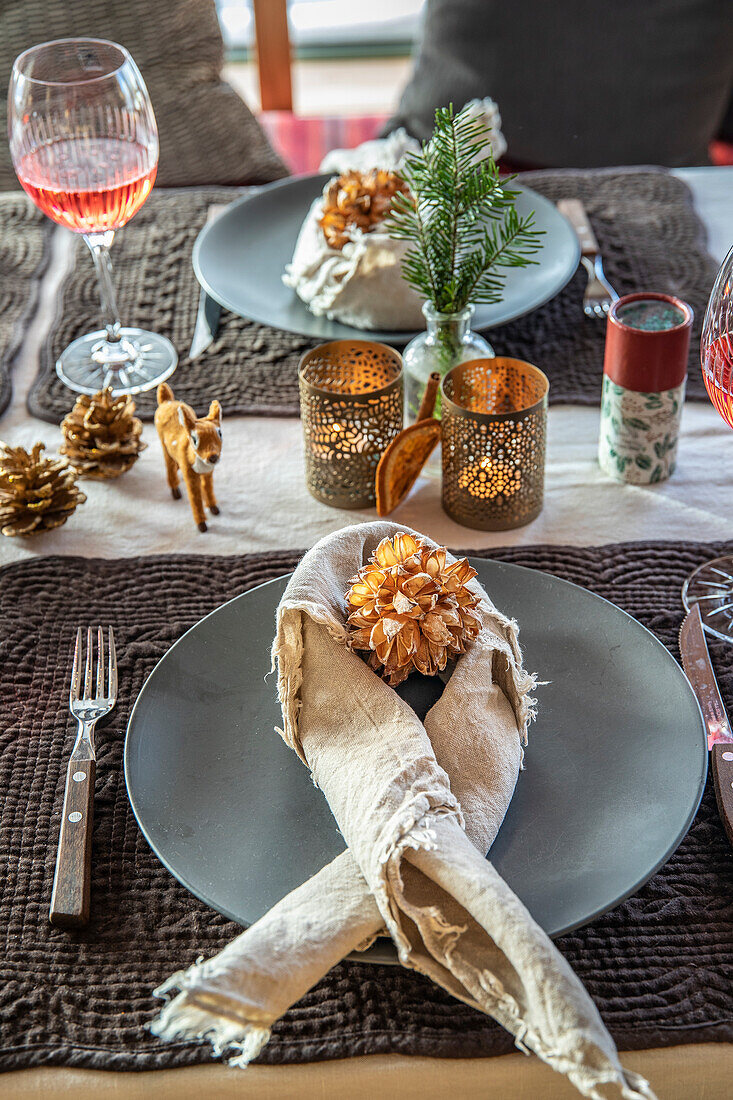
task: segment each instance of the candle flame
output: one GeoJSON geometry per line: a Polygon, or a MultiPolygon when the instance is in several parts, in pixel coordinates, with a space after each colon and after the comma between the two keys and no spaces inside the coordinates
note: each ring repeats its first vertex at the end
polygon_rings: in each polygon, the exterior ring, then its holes
{"type": "Polygon", "coordinates": [[[501,496],[510,497],[521,489],[521,472],[519,468],[500,459],[493,459],[489,456],[483,456],[478,462],[467,465],[459,475],[458,484],[461,489],[468,491],[472,496],[485,500],[493,500],[501,496]]]}

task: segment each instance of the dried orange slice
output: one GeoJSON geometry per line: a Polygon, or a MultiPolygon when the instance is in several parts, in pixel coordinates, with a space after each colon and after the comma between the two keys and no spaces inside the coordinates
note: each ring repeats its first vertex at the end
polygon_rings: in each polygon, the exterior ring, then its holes
{"type": "Polygon", "coordinates": [[[408,494],[428,458],[441,438],[441,422],[431,417],[419,421],[400,432],[391,442],[380,459],[376,474],[376,503],[378,516],[382,517],[390,514],[408,494]]]}

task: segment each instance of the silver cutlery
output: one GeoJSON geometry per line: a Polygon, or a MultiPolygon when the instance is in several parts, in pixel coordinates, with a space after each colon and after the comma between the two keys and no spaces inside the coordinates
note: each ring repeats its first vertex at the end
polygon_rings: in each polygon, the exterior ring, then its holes
{"type": "MultiPolygon", "coordinates": [[[[221,312],[221,305],[211,297],[202,286],[200,291],[196,321],[188,356],[190,360],[194,360],[206,350],[215,339],[218,332],[221,312]]],[[[221,204],[213,204],[208,208],[206,223],[211,222],[226,206],[221,204]]]]}
{"type": "Polygon", "coordinates": [[[78,732],[68,767],[49,919],[55,925],[66,928],[80,927],[88,923],[90,906],[91,849],[96,761],[94,735],[96,723],[111,711],[115,704],[117,695],[117,666],[113,630],[108,627],[108,655],[105,663],[104,631],[100,625],[97,630],[97,653],[95,678],[94,635],[91,627],[87,628],[86,656],[83,660],[84,639],[82,627],[77,630],[69,705],[70,712],[78,724],[78,732]]]}
{"type": "Polygon", "coordinates": [[[218,330],[221,312],[221,305],[210,297],[202,287],[200,294],[194,332],[189,351],[189,359],[194,360],[206,350],[216,338],[218,330]]]}
{"type": "Polygon", "coordinates": [[[569,220],[575,231],[581,247],[581,261],[588,275],[588,281],[584,295],[583,306],[584,314],[591,318],[603,320],[608,314],[611,304],[620,297],[605,276],[600,250],[582,202],[576,199],[565,199],[557,203],[558,210],[569,220]]]}
{"type": "Polygon", "coordinates": [[[718,810],[729,841],[733,846],[733,732],[719,690],[709,655],[700,613],[700,606],[696,603],[691,607],[682,624],[679,636],[679,644],[684,670],[696,696],[705,722],[718,810]]]}

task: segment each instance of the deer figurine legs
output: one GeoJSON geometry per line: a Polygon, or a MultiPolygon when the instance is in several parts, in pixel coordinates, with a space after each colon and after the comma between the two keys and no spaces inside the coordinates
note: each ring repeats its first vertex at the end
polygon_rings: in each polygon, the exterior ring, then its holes
{"type": "Polygon", "coordinates": [[[218,515],[220,511],[215,497],[213,483],[213,473],[206,473],[201,476],[203,502],[213,515],[218,515]]]}
{"type": "Polygon", "coordinates": [[[161,433],[159,431],[162,446],[166,470],[167,481],[173,497],[176,500],[181,498],[181,493],[178,482],[178,466],[175,460],[170,456],[165,447],[161,433]]]}
{"type": "Polygon", "coordinates": [[[188,496],[194,520],[201,532],[205,532],[207,528],[202,496],[202,488],[200,476],[189,467],[184,467],[181,472],[188,496]]]}

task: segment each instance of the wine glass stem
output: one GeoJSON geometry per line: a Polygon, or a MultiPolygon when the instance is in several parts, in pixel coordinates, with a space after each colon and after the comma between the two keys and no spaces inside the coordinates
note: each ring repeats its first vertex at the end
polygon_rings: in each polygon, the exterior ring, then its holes
{"type": "Polygon", "coordinates": [[[121,323],[118,314],[110,253],[110,247],[114,238],[114,230],[95,233],[85,234],[84,238],[91,252],[98,280],[101,300],[103,318],[109,343],[118,343],[120,339],[120,333],[121,323]]]}

